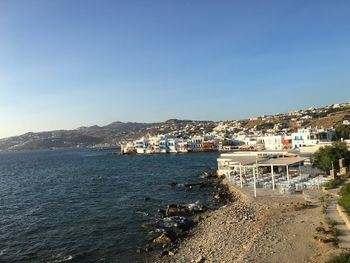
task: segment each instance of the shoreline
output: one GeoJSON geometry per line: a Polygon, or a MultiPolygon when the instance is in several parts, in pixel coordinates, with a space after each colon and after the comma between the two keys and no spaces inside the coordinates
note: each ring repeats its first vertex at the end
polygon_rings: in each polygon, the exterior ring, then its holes
{"type": "Polygon", "coordinates": [[[153,233],[158,232],[158,234],[148,241],[151,241],[143,247],[137,248],[137,253],[141,253],[148,252],[148,253],[141,262],[153,262],[158,258],[162,258],[166,255],[173,255],[183,240],[185,240],[197,226],[200,222],[212,212],[217,210],[231,202],[233,202],[237,199],[228,188],[227,184],[223,183],[223,177],[217,176],[215,171],[211,170],[203,171],[203,176],[200,181],[192,183],[182,183],[172,182],[169,184],[173,187],[178,187],[183,189],[183,191],[198,191],[193,188],[212,188],[211,194],[213,199],[208,203],[204,204],[197,202],[186,204],[181,202],[169,204],[165,209],[159,208],[153,220],[142,225],[143,228],[151,230],[153,233]]]}
{"type": "Polygon", "coordinates": [[[186,237],[177,241],[166,249],[171,253],[161,253],[145,262],[249,262],[284,262],[288,263],[301,262],[325,262],[333,256],[343,251],[332,244],[321,243],[314,238],[316,234],[315,229],[325,218],[318,203],[314,201],[309,208],[297,209],[305,202],[304,195],[268,196],[253,198],[247,195],[239,189],[229,183],[224,178],[222,185],[228,188],[234,201],[230,202],[214,210],[208,211],[201,215],[197,225],[189,231],[186,237]]]}

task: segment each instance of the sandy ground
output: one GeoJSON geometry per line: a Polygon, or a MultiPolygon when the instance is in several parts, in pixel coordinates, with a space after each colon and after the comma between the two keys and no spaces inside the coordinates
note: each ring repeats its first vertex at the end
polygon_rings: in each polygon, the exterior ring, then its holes
{"type": "Polygon", "coordinates": [[[311,207],[296,211],[292,207],[296,204],[305,202],[303,195],[295,195],[291,196],[267,196],[254,199],[244,197],[217,210],[209,212],[190,233],[188,237],[180,242],[177,247],[169,248],[170,255],[160,256],[155,262],[272,262],[294,263],[299,262],[325,262],[334,255],[340,253],[340,249],[331,244],[325,244],[313,239],[316,234],[315,229],[325,218],[317,198],[311,207]]]}

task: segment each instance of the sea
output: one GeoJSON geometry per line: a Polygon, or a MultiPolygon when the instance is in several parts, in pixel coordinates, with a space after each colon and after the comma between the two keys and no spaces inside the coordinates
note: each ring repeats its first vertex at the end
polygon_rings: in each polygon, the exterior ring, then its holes
{"type": "Polygon", "coordinates": [[[64,150],[48,150],[0,153],[0,262],[141,262],[149,256],[146,252],[137,253],[138,249],[150,242],[150,233],[141,226],[154,218],[158,209],[164,209],[170,203],[187,204],[198,202],[208,205],[212,202],[213,188],[195,188],[191,190],[172,186],[174,182],[182,184],[200,182],[204,171],[216,169],[218,153],[196,153],[145,155],[115,155],[116,149],[95,150],[87,149],[66,149],[64,150]]]}

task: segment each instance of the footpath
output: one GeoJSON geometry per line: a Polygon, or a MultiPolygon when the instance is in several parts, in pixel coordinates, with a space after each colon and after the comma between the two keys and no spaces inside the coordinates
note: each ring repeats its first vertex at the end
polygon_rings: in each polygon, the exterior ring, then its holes
{"type": "MultiPolygon", "coordinates": [[[[336,228],[338,229],[339,233],[338,240],[339,238],[339,248],[348,249],[350,249],[350,229],[345,222],[337,208],[338,204],[338,201],[340,197],[337,193],[339,192],[340,188],[334,188],[336,189],[327,190],[323,190],[326,192],[331,195],[330,203],[326,211],[326,215],[331,219],[337,222],[336,228]]],[[[344,212],[344,216],[348,217],[344,212]]]]}

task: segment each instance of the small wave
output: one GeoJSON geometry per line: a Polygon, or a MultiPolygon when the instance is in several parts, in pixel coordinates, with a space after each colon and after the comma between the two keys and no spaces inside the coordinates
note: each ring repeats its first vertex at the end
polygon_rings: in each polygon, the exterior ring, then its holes
{"type": "Polygon", "coordinates": [[[67,262],[73,259],[73,256],[70,255],[62,257],[61,255],[57,255],[56,257],[58,258],[56,259],[50,262],[55,263],[67,262]]]}
{"type": "Polygon", "coordinates": [[[142,211],[136,211],[137,214],[140,214],[147,217],[148,216],[150,215],[146,212],[142,211]]]}
{"type": "Polygon", "coordinates": [[[188,204],[188,208],[195,211],[201,210],[203,209],[203,205],[201,204],[199,200],[198,200],[194,203],[192,203],[188,204]]]}

